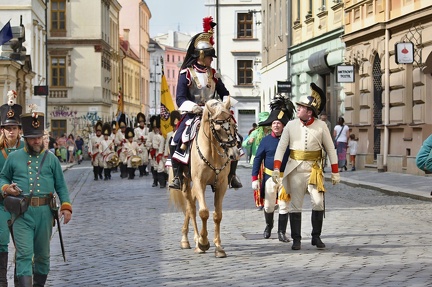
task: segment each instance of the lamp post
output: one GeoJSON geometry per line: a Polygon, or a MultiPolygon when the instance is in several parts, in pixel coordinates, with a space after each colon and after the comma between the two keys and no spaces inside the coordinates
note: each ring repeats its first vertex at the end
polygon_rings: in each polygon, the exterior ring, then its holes
{"type": "Polygon", "coordinates": [[[157,113],[157,76],[161,75],[160,71],[158,74],[157,69],[158,66],[160,61],[162,64],[163,58],[161,55],[159,60],[159,57],[155,57],[153,60],[154,66],[153,80],[154,86],[154,115],[158,114],[157,113]]]}

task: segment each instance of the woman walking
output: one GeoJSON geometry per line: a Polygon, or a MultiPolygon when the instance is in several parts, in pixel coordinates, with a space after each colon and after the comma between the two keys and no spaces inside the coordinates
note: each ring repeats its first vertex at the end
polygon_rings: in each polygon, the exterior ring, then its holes
{"type": "Polygon", "coordinates": [[[342,172],[343,170],[347,171],[346,163],[346,159],[347,147],[349,135],[349,127],[346,125],[344,125],[344,121],[345,122],[343,117],[339,117],[338,120],[338,124],[335,126],[333,134],[335,140],[335,146],[337,150],[338,162],[339,172],[342,172]]]}

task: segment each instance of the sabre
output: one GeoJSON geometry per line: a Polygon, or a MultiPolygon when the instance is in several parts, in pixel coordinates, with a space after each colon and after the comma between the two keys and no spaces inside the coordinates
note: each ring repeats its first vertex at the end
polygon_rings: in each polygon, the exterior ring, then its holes
{"type": "Polygon", "coordinates": [[[57,224],[58,231],[59,235],[60,242],[62,253],[62,257],[63,255],[64,262],[66,262],[66,257],[65,253],[64,244],[62,236],[60,221],[58,210],[59,210],[59,206],[55,195],[53,195],[52,198],[51,208],[53,215],[54,218],[57,224]]]}

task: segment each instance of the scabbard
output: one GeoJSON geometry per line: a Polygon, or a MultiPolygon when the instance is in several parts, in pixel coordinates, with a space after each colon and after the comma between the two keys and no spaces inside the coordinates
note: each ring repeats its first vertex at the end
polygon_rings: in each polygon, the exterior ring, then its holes
{"type": "Polygon", "coordinates": [[[55,219],[57,223],[57,225],[59,236],[62,253],[62,257],[63,255],[64,262],[66,262],[66,258],[64,246],[62,235],[60,221],[58,214],[57,215],[56,217],[55,215],[55,219]]]}

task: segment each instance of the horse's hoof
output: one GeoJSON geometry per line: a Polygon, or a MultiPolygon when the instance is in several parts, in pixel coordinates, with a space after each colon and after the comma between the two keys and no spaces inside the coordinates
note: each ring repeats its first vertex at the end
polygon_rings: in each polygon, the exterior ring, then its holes
{"type": "Polygon", "coordinates": [[[217,246],[219,247],[216,247],[215,252],[215,257],[218,258],[223,258],[227,257],[226,253],[225,252],[221,246],[217,246]]]}
{"type": "Polygon", "coordinates": [[[190,245],[188,241],[182,241],[180,245],[181,249],[191,249],[190,245]]]}
{"type": "Polygon", "coordinates": [[[210,247],[210,243],[208,241],[206,245],[203,245],[198,242],[198,248],[204,251],[210,250],[209,249],[210,247]]]}
{"type": "Polygon", "coordinates": [[[199,254],[204,254],[205,252],[206,251],[199,249],[201,248],[196,247],[194,250],[194,253],[199,254]]]}

